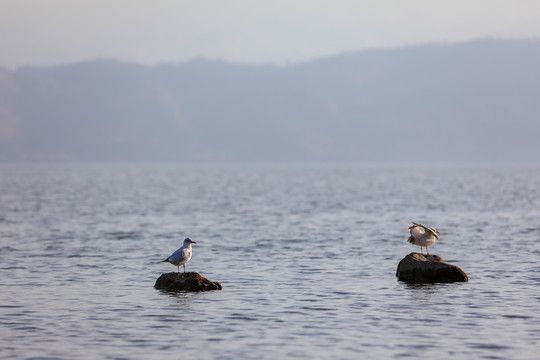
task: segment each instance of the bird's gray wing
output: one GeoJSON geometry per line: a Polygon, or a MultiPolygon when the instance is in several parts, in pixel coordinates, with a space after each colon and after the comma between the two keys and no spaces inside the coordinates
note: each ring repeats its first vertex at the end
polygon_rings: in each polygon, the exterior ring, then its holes
{"type": "Polygon", "coordinates": [[[440,239],[439,232],[434,228],[432,227],[428,229],[430,229],[430,230],[437,239],[440,239]]]}
{"type": "Polygon", "coordinates": [[[187,253],[189,253],[189,250],[185,248],[181,248],[177,250],[169,257],[170,262],[171,261],[177,262],[184,261],[187,257],[187,253]]]}
{"type": "Polygon", "coordinates": [[[419,226],[423,228],[426,233],[430,233],[438,239],[439,239],[438,231],[434,228],[433,227],[429,228],[423,225],[419,224],[416,224],[419,226]]]}

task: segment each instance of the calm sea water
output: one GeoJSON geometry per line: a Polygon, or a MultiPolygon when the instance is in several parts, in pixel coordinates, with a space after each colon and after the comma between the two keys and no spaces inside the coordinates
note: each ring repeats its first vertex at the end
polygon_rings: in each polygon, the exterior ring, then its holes
{"type": "Polygon", "coordinates": [[[380,358],[535,359],[540,346],[540,166],[408,166],[306,165],[10,165],[0,165],[0,359],[173,359],[380,358]],[[438,228],[442,237],[429,251],[463,268],[471,278],[469,283],[412,285],[396,281],[395,270],[402,257],[419,248],[407,243],[407,227],[412,220],[438,228]],[[160,261],[178,248],[187,235],[197,241],[187,269],[222,283],[224,290],[201,293],[164,293],[152,288],[159,274],[177,269],[160,261]]]}

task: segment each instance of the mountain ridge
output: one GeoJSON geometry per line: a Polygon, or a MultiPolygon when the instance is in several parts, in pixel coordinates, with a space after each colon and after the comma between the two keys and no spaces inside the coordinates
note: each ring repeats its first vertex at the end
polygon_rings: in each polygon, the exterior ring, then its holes
{"type": "Polygon", "coordinates": [[[540,92],[540,40],[503,40],[489,39],[478,41],[445,45],[420,45],[395,49],[377,49],[345,54],[282,67],[265,65],[246,65],[204,60],[148,66],[111,60],[98,60],[44,68],[24,67],[14,71],[0,70],[0,161],[143,161],[312,162],[342,161],[347,162],[487,162],[539,161],[540,107],[537,96],[540,92]]]}

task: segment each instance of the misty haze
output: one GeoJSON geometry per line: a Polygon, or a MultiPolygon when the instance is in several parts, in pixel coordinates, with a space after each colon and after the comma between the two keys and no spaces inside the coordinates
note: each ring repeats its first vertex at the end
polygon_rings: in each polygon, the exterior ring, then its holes
{"type": "Polygon", "coordinates": [[[223,62],[199,61],[150,67],[112,61],[93,61],[62,66],[0,71],[0,161],[50,161],[223,162],[329,162],[532,162],[540,160],[540,136],[540,40],[485,40],[452,45],[427,45],[388,50],[361,51],[285,67],[236,65],[223,62]]]}

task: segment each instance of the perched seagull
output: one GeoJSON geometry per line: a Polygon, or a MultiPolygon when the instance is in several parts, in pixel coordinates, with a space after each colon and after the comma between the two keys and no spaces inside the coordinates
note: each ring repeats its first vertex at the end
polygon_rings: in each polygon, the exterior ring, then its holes
{"type": "Polygon", "coordinates": [[[184,266],[184,274],[185,272],[185,264],[191,259],[192,255],[192,248],[191,244],[195,244],[197,243],[189,238],[186,238],[184,241],[182,246],[166,259],[161,262],[169,262],[174,265],[178,267],[178,274],[180,274],[179,270],[179,266],[182,265],[184,266]]]}
{"type": "Polygon", "coordinates": [[[411,235],[408,239],[408,242],[421,247],[421,252],[423,255],[422,249],[426,246],[427,255],[429,255],[428,247],[434,244],[439,237],[439,233],[436,229],[427,227],[423,225],[419,224],[413,222],[413,226],[407,227],[411,235]],[[419,229],[422,228],[423,230],[419,229]]]}

